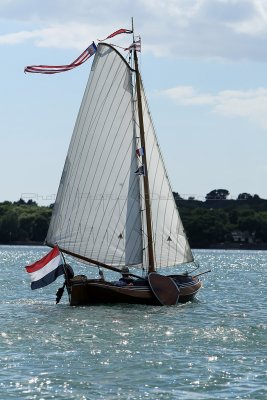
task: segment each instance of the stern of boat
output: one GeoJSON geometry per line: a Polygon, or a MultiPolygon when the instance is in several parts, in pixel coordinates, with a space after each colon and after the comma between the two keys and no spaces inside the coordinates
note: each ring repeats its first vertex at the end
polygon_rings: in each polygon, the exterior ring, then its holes
{"type": "Polygon", "coordinates": [[[99,279],[88,279],[83,276],[77,276],[70,280],[70,305],[73,306],[97,304],[114,303],[144,304],[153,305],[159,305],[158,301],[153,294],[148,284],[145,280],[143,285],[136,285],[116,286],[116,284],[99,279]]]}

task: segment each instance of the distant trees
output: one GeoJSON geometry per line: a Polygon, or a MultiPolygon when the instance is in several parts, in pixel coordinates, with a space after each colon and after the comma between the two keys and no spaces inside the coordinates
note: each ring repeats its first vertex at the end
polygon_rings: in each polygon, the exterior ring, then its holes
{"type": "Polygon", "coordinates": [[[206,201],[189,200],[178,200],[177,203],[181,217],[191,245],[194,247],[208,247],[216,244],[231,243],[238,241],[253,243],[267,243],[267,200],[261,199],[256,195],[252,196],[247,193],[241,193],[236,200],[227,200],[229,193],[226,189],[217,189],[208,193],[206,197],[206,201]]]}
{"type": "Polygon", "coordinates": [[[47,216],[40,214],[41,215],[36,215],[32,223],[32,238],[35,238],[32,240],[39,241],[43,241],[45,240],[49,225],[49,222],[50,218],[47,218],[47,216]]]}
{"type": "Polygon", "coordinates": [[[18,241],[36,241],[41,242],[45,239],[51,217],[52,209],[48,207],[38,206],[35,201],[29,200],[26,202],[22,199],[20,199],[14,203],[6,202],[0,203],[0,243],[8,243],[18,241]]]}
{"type": "Polygon", "coordinates": [[[14,211],[10,209],[0,217],[0,240],[4,242],[9,242],[17,239],[18,233],[18,220],[17,215],[14,211]]]}
{"type": "Polygon", "coordinates": [[[183,201],[182,206],[180,202],[179,210],[190,243],[194,247],[204,247],[211,246],[215,244],[228,243],[234,242],[234,234],[238,232],[239,240],[245,242],[249,241],[255,243],[267,243],[267,200],[265,206],[265,211],[256,212],[251,208],[244,206],[233,208],[233,205],[226,208],[209,208],[207,203],[203,207],[189,208],[186,207],[186,202],[183,201]]]}
{"type": "Polygon", "coordinates": [[[29,199],[26,203],[21,197],[18,201],[13,203],[14,205],[18,205],[18,206],[22,205],[37,206],[37,203],[31,199],[29,199]]]}
{"type": "Polygon", "coordinates": [[[252,199],[252,195],[248,193],[242,193],[238,195],[237,200],[247,200],[252,199]]]}
{"type": "Polygon", "coordinates": [[[214,189],[205,196],[206,200],[225,200],[229,195],[230,194],[228,190],[224,189],[214,189]]]}
{"type": "MultiPolygon", "coordinates": [[[[207,201],[211,201],[215,200],[217,201],[224,200],[228,200],[230,193],[227,189],[213,189],[208,193],[206,194],[205,199],[207,201]]],[[[236,200],[249,201],[257,201],[263,200],[265,199],[261,199],[259,195],[255,194],[253,195],[249,193],[245,192],[238,194],[236,200]]],[[[174,197],[176,201],[182,200],[184,199],[185,200],[179,193],[175,192],[173,192],[174,197]]],[[[188,196],[187,201],[193,201],[197,199],[193,196],[188,196]]],[[[232,197],[231,200],[235,200],[232,197]]]]}
{"type": "MultiPolygon", "coordinates": [[[[205,196],[206,201],[207,200],[226,200],[230,193],[229,192],[227,189],[215,189],[211,191],[205,196]]],[[[240,193],[237,198],[237,200],[260,200],[260,196],[256,194],[252,195],[248,193],[244,192],[245,193],[240,193]]]]}
{"type": "MultiPolygon", "coordinates": [[[[208,193],[205,201],[196,200],[192,197],[187,200],[183,199],[178,193],[174,193],[174,197],[176,201],[186,231],[192,247],[209,247],[217,244],[228,243],[232,243],[238,241],[248,241],[255,243],[265,243],[267,247],[267,200],[262,199],[257,195],[251,195],[248,193],[241,193],[236,200],[227,199],[229,192],[224,189],[217,189],[208,193]]],[[[7,201],[0,203],[0,243],[8,243],[34,241],[39,242],[43,242],[46,236],[50,220],[52,214],[53,204],[51,204],[47,207],[37,205],[34,201],[20,199],[14,203],[7,201]]]]}
{"type": "Polygon", "coordinates": [[[256,194],[252,195],[248,193],[242,193],[238,195],[237,200],[261,200],[260,196],[256,194]]]}
{"type": "Polygon", "coordinates": [[[180,193],[174,192],[173,193],[173,194],[175,201],[180,200],[182,200],[182,197],[178,194],[180,193]]]}
{"type": "Polygon", "coordinates": [[[220,209],[216,210],[211,209],[199,208],[192,210],[182,208],[179,208],[182,217],[183,223],[190,241],[190,244],[194,247],[205,247],[217,243],[225,242],[225,238],[228,232],[228,220],[227,215],[224,211],[220,209]]]}

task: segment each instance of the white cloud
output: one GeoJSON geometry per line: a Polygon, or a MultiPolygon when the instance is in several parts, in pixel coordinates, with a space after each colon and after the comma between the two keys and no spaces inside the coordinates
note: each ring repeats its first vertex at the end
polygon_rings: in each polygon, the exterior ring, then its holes
{"type": "Polygon", "coordinates": [[[250,36],[255,37],[263,35],[266,37],[267,10],[267,4],[261,0],[256,0],[252,3],[254,3],[255,12],[249,18],[239,21],[235,24],[230,24],[232,29],[238,33],[242,34],[246,34],[250,36]]]}
{"type": "Polygon", "coordinates": [[[174,88],[168,89],[162,92],[161,93],[170,98],[178,102],[179,104],[184,105],[202,105],[213,104],[214,102],[214,98],[215,97],[210,94],[202,94],[197,92],[193,87],[189,86],[179,86],[174,88]]]}
{"type": "Polygon", "coordinates": [[[73,2],[66,0],[29,0],[25,3],[14,0],[2,0],[0,4],[1,21],[9,22],[20,27],[17,32],[4,32],[1,27],[0,44],[15,44],[32,39],[37,46],[70,47],[82,47],[90,41],[121,27],[130,27],[132,14],[135,19],[136,31],[143,36],[144,50],[152,53],[157,56],[164,56],[169,55],[183,57],[218,58],[235,59],[249,59],[261,61],[267,61],[266,43],[267,35],[267,6],[265,1],[261,0],[139,0],[134,1],[130,0],[113,0],[111,6],[108,0],[91,1],[87,0],[77,0],[73,2]]]}
{"type": "Polygon", "coordinates": [[[7,44],[16,44],[21,43],[29,39],[35,38],[38,33],[38,31],[19,31],[21,32],[7,34],[0,36],[0,45],[7,44]]]}
{"type": "Polygon", "coordinates": [[[85,47],[98,36],[98,32],[103,28],[98,29],[98,27],[88,27],[88,25],[79,23],[73,23],[71,22],[67,24],[56,24],[42,29],[38,29],[30,31],[22,31],[15,33],[7,34],[0,36],[0,45],[9,44],[15,44],[22,43],[28,40],[33,40],[36,46],[41,47],[71,48],[83,49],[85,47]]]}
{"type": "Polygon", "coordinates": [[[158,93],[169,98],[181,105],[186,106],[209,106],[212,111],[226,117],[240,117],[248,119],[261,126],[262,128],[267,129],[267,116],[266,112],[267,106],[267,88],[260,88],[253,90],[246,91],[228,90],[221,91],[216,94],[198,92],[197,90],[190,86],[181,86],[173,88],[158,93]]]}

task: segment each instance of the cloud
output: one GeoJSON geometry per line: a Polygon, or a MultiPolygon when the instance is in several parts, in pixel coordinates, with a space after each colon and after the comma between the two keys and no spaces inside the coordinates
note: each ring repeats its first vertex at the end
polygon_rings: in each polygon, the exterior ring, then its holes
{"type": "Polygon", "coordinates": [[[7,34],[0,36],[0,45],[6,44],[16,44],[21,43],[27,40],[34,38],[38,33],[39,32],[31,31],[19,31],[21,32],[7,34]]]}
{"type": "Polygon", "coordinates": [[[0,45],[17,44],[30,40],[34,42],[37,47],[72,48],[82,49],[85,47],[98,36],[99,29],[96,27],[88,27],[88,25],[79,23],[71,22],[67,24],[55,24],[42,29],[37,29],[30,31],[19,31],[21,32],[7,34],[0,36],[0,45]]]}
{"type": "Polygon", "coordinates": [[[13,24],[23,25],[23,29],[16,32],[2,32],[0,36],[0,44],[15,44],[32,39],[37,46],[58,47],[82,47],[90,41],[113,31],[121,27],[129,28],[131,23],[130,16],[135,16],[136,32],[142,34],[144,46],[143,50],[152,53],[157,56],[164,56],[169,55],[183,57],[220,58],[237,60],[248,59],[267,62],[266,42],[267,36],[267,4],[261,0],[137,0],[123,0],[112,0],[112,8],[109,1],[105,0],[94,1],[84,0],[77,0],[73,2],[66,0],[48,0],[44,1],[36,0],[29,0],[25,3],[12,0],[1,0],[0,9],[1,20],[13,24]]]}
{"type": "Polygon", "coordinates": [[[253,122],[261,126],[262,128],[267,129],[267,116],[266,112],[267,106],[267,88],[258,88],[254,90],[243,91],[231,90],[227,90],[221,91],[216,94],[206,93],[202,93],[190,86],[179,86],[177,87],[165,90],[159,93],[160,95],[168,98],[183,106],[208,106],[214,112],[225,117],[231,118],[229,117],[235,118],[239,117],[248,119],[253,122]]]}

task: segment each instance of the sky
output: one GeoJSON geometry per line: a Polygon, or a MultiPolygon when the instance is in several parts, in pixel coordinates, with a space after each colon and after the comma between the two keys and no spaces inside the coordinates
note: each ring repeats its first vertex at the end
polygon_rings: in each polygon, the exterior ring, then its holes
{"type": "MultiPolygon", "coordinates": [[[[73,71],[52,75],[24,74],[24,66],[37,64],[58,65],[71,63],[94,40],[101,39],[120,28],[131,29],[131,17],[134,18],[135,33],[141,35],[142,49],[140,56],[140,67],[154,123],[173,189],[185,198],[192,196],[202,201],[212,189],[227,189],[234,200],[243,191],[267,199],[267,0],[115,0],[111,1],[101,0],[0,0],[0,13],[1,88],[0,95],[0,202],[7,200],[11,201],[32,199],[39,204],[49,205],[54,202],[72,132],[90,70],[92,59],[73,71]]],[[[119,45],[131,45],[131,35],[122,35],[107,42],[119,45]]]]}

